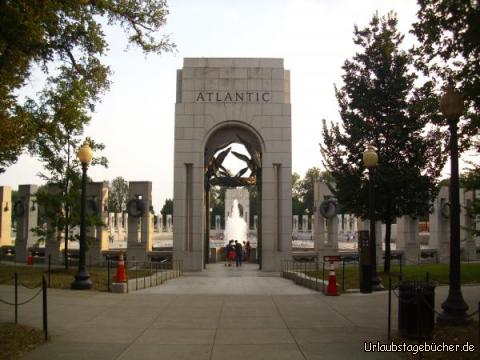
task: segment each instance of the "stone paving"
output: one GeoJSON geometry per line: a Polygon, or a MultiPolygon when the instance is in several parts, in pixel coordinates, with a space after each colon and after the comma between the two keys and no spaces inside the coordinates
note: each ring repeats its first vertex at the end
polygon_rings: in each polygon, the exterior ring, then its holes
{"type": "MultiPolygon", "coordinates": [[[[368,340],[386,342],[387,308],[387,292],[382,292],[365,295],[353,294],[331,297],[300,287],[276,274],[258,272],[252,265],[236,269],[218,264],[201,273],[188,274],[163,285],[129,294],[113,294],[90,291],[84,292],[60,290],[49,290],[49,323],[52,339],[23,358],[27,360],[88,359],[146,360],[179,359],[277,360],[288,359],[343,359],[354,356],[359,359],[399,358],[399,354],[363,352],[363,342],[368,340]]],[[[19,323],[41,327],[41,304],[39,297],[19,310],[19,323]]],[[[477,308],[480,290],[478,286],[464,286],[463,292],[472,312],[477,308]]],[[[0,321],[13,321],[13,308],[0,304],[0,321]]],[[[436,308],[446,298],[447,287],[439,287],[436,292],[436,308]]],[[[12,299],[13,287],[0,286],[0,299],[12,299]]],[[[397,302],[394,297],[392,329],[396,328],[397,302]]],[[[21,290],[20,299],[26,298],[33,291],[21,290]]]]}

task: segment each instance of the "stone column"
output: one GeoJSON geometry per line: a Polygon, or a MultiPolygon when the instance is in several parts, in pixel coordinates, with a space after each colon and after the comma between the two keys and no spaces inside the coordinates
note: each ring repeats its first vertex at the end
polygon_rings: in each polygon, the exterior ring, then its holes
{"type": "Polygon", "coordinates": [[[323,201],[333,196],[332,193],[326,184],[322,182],[315,182],[314,187],[314,202],[315,212],[313,215],[313,225],[314,227],[313,232],[314,248],[318,254],[318,259],[321,261],[325,255],[334,255],[338,253],[338,216],[336,215],[329,219],[323,217],[320,212],[320,207],[323,201]]]}
{"type": "Polygon", "coordinates": [[[438,251],[438,258],[441,263],[449,263],[450,243],[449,214],[448,191],[448,186],[442,186],[437,197],[434,202],[433,207],[433,211],[430,215],[429,219],[430,225],[430,237],[429,246],[438,251]]]}
{"type": "Polygon", "coordinates": [[[123,217],[121,211],[120,213],[116,213],[114,214],[116,226],[116,231],[119,232],[123,229],[123,217]]]}
{"type": "Polygon", "coordinates": [[[397,250],[404,252],[402,260],[404,264],[410,265],[413,264],[417,264],[419,259],[420,253],[420,249],[418,229],[418,219],[415,219],[409,216],[403,216],[397,219],[397,227],[396,225],[397,234],[396,238],[397,250]]]}
{"type": "Polygon", "coordinates": [[[16,261],[21,262],[27,262],[28,249],[36,244],[37,240],[37,236],[30,229],[37,227],[38,207],[36,204],[36,192],[38,187],[35,185],[19,185],[18,198],[14,205],[14,211],[17,221],[17,231],[15,243],[16,261]]]}
{"type": "MultiPolygon", "coordinates": [[[[108,214],[108,227],[111,234],[116,230],[115,221],[115,213],[111,212],[109,213],[108,214]]],[[[117,223],[118,225],[118,222],[117,223]]]]}
{"type": "Polygon", "coordinates": [[[127,241],[128,229],[128,213],[124,212],[126,213],[123,213],[123,224],[122,237],[122,241],[127,241]]]}
{"type": "Polygon", "coordinates": [[[164,232],[164,225],[163,220],[163,216],[160,212],[158,220],[159,227],[159,231],[161,232],[164,232]]]}
{"type": "Polygon", "coordinates": [[[140,217],[136,217],[136,213],[129,213],[128,222],[127,258],[129,260],[144,262],[148,260],[148,254],[152,249],[152,236],[153,228],[152,215],[150,211],[152,203],[152,182],[129,182],[129,201],[136,199],[141,200],[144,204],[145,209],[143,213],[140,217]]]}
{"type": "MultiPolygon", "coordinates": [[[[60,250],[63,244],[62,239],[62,232],[57,229],[51,221],[47,219],[47,223],[43,225],[45,225],[48,230],[48,233],[45,240],[45,256],[47,260],[50,255],[52,264],[61,264],[64,260],[60,250]]],[[[47,184],[47,192],[51,195],[58,195],[61,191],[60,187],[55,184],[47,184]]]]}
{"type": "Polygon", "coordinates": [[[220,215],[215,215],[215,230],[219,231],[220,229],[221,231],[221,219],[220,215]]]}
{"type": "Polygon", "coordinates": [[[302,232],[308,232],[308,215],[302,215],[302,232]]]}
{"type": "Polygon", "coordinates": [[[11,186],[0,186],[0,240],[0,247],[5,246],[12,246],[11,229],[11,213],[12,209],[11,196],[11,186]]]}
{"type": "Polygon", "coordinates": [[[86,254],[86,259],[88,264],[100,264],[103,260],[103,252],[109,249],[107,225],[109,220],[113,223],[116,214],[108,213],[108,182],[94,182],[87,184],[87,210],[99,217],[99,220],[105,225],[93,226],[89,226],[88,233],[90,236],[88,250],[86,254]]]}
{"type": "Polygon", "coordinates": [[[173,230],[172,216],[171,214],[167,214],[166,216],[167,224],[167,232],[171,233],[173,230]]]}
{"type": "Polygon", "coordinates": [[[475,238],[473,235],[473,228],[475,225],[473,217],[469,212],[469,209],[472,203],[475,199],[474,191],[462,191],[465,189],[461,189],[461,209],[461,218],[460,222],[461,226],[461,241],[465,243],[464,251],[462,254],[464,261],[472,261],[477,259],[476,251],[476,247],[475,238]]]}
{"type": "Polygon", "coordinates": [[[299,222],[298,215],[293,215],[292,219],[293,225],[293,232],[294,234],[298,233],[298,229],[299,225],[298,227],[299,222]]]}

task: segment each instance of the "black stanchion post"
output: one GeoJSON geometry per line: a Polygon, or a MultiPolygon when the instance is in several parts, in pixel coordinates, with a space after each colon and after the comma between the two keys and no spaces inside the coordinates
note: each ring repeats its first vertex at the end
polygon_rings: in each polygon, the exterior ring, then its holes
{"type": "Polygon", "coordinates": [[[390,342],[391,336],[391,292],[392,284],[391,277],[389,274],[388,285],[388,317],[387,334],[387,338],[390,342]]]}
{"type": "Polygon", "coordinates": [[[107,254],[107,292],[110,292],[110,283],[111,279],[110,270],[110,258],[107,254]]]}
{"type": "Polygon", "coordinates": [[[49,340],[48,339],[48,322],[47,301],[47,282],[44,275],[43,275],[42,280],[42,300],[43,323],[43,329],[45,337],[45,341],[49,340]]]}
{"type": "Polygon", "coordinates": [[[15,305],[15,310],[14,314],[15,318],[15,324],[18,324],[18,274],[19,273],[15,272],[14,279],[14,293],[15,301],[14,299],[15,305]]]}
{"type": "Polygon", "coordinates": [[[421,310],[422,292],[423,286],[421,289],[415,282],[415,288],[417,304],[417,311],[418,331],[418,343],[420,344],[422,340],[422,317],[421,310]]]}
{"type": "Polygon", "coordinates": [[[400,254],[400,274],[402,274],[402,268],[403,258],[403,254],[400,254]]]}
{"type": "Polygon", "coordinates": [[[342,292],[346,291],[345,290],[345,261],[342,257],[342,292]]]}
{"type": "Polygon", "coordinates": [[[49,254],[48,257],[48,287],[50,287],[51,283],[51,254],[49,254]]]}
{"type": "Polygon", "coordinates": [[[325,292],[325,275],[324,277],[325,273],[325,260],[323,257],[322,266],[322,292],[325,292]]]}
{"type": "Polygon", "coordinates": [[[133,263],[135,264],[135,270],[136,286],[136,290],[138,290],[138,262],[133,263]]]}

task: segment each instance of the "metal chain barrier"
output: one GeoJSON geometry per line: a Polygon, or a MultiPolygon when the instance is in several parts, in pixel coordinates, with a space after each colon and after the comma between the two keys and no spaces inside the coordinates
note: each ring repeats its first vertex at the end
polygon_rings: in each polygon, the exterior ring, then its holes
{"type": "MultiPolygon", "coordinates": [[[[435,314],[440,315],[442,314],[440,313],[431,307],[429,303],[426,301],[424,296],[420,296],[420,297],[422,301],[429,309],[430,310],[434,312],[435,314]]],[[[476,311],[470,314],[466,314],[465,318],[472,318],[476,315],[479,314],[479,310],[476,311]]],[[[423,295],[422,292],[421,295],[423,295]]]]}
{"type": "Polygon", "coordinates": [[[17,306],[21,306],[26,304],[28,303],[37,297],[42,291],[43,290],[41,286],[40,288],[35,295],[33,295],[30,299],[26,300],[23,302],[17,303],[17,306]]]}
{"type": "Polygon", "coordinates": [[[13,303],[2,299],[0,299],[0,303],[15,307],[14,312],[15,324],[18,324],[18,307],[26,304],[32,301],[42,293],[42,310],[43,326],[43,330],[45,337],[45,341],[49,340],[48,339],[48,324],[47,301],[47,281],[45,275],[42,276],[42,282],[38,291],[32,296],[28,299],[21,302],[18,301],[18,284],[28,289],[32,290],[37,289],[26,286],[19,281],[18,273],[15,273],[14,278],[14,295],[15,299],[13,303]]]}
{"type": "Polygon", "coordinates": [[[42,284],[40,283],[35,286],[31,286],[27,285],[20,281],[19,280],[19,284],[23,287],[31,290],[37,289],[35,288],[41,287],[42,284]]]}

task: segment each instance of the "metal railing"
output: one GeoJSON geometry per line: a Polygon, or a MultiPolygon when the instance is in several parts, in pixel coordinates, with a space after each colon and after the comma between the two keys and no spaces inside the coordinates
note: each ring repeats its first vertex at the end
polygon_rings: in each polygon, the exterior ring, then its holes
{"type": "MultiPolygon", "coordinates": [[[[177,260],[169,261],[165,259],[161,261],[143,261],[145,262],[124,260],[127,280],[127,292],[129,292],[128,284],[129,284],[128,280],[132,278],[135,279],[135,290],[138,290],[138,280],[143,278],[144,287],[145,287],[147,276],[150,280],[155,277],[155,285],[163,284],[164,282],[183,275],[183,260],[177,260]]],[[[107,256],[107,292],[111,292],[111,285],[116,276],[112,276],[113,274],[112,268],[116,267],[118,260],[107,256]]]]}

